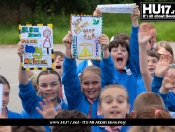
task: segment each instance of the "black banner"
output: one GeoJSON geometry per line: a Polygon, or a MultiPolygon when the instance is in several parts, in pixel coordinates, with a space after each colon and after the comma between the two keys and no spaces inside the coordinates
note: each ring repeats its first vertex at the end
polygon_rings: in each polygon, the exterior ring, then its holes
{"type": "Polygon", "coordinates": [[[173,119],[86,119],[82,120],[75,119],[71,120],[61,119],[0,119],[0,126],[44,126],[67,125],[88,125],[95,126],[93,125],[101,126],[99,125],[104,126],[140,126],[175,126],[175,120],[173,119]]]}
{"type": "Polygon", "coordinates": [[[164,21],[171,20],[175,20],[175,2],[140,2],[140,19],[143,20],[153,20],[158,21],[162,20],[164,21]]]}

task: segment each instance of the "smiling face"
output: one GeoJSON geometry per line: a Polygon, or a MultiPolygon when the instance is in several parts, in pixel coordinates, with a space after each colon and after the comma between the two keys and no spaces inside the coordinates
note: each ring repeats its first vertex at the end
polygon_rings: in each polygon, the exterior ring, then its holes
{"type": "Polygon", "coordinates": [[[147,56],[148,62],[148,69],[150,73],[150,74],[154,74],[155,72],[156,67],[158,62],[158,59],[156,58],[157,57],[147,56]]]}
{"type": "Polygon", "coordinates": [[[116,69],[121,70],[125,68],[123,67],[125,67],[128,60],[128,52],[125,46],[123,48],[119,43],[118,47],[113,47],[111,50],[111,55],[115,64],[116,69]]]}
{"type": "Polygon", "coordinates": [[[7,84],[3,84],[3,102],[2,106],[3,104],[2,109],[6,108],[9,102],[9,98],[10,90],[7,84]]]}
{"type": "Polygon", "coordinates": [[[57,101],[58,96],[59,94],[59,90],[61,87],[61,85],[59,81],[58,80],[58,76],[54,74],[45,74],[47,75],[42,75],[40,76],[38,81],[39,81],[38,87],[38,91],[41,96],[45,99],[48,99],[52,101],[57,101]]]}
{"type": "Polygon", "coordinates": [[[85,71],[82,76],[81,81],[81,89],[83,93],[84,93],[87,98],[92,100],[96,99],[99,95],[101,88],[101,77],[97,74],[91,71],[85,71]]]}
{"type": "Polygon", "coordinates": [[[129,112],[130,107],[128,103],[128,96],[125,90],[121,88],[115,87],[111,88],[108,88],[102,91],[100,98],[100,102],[99,111],[104,117],[105,118],[126,118],[126,114],[130,113],[129,112]]]}

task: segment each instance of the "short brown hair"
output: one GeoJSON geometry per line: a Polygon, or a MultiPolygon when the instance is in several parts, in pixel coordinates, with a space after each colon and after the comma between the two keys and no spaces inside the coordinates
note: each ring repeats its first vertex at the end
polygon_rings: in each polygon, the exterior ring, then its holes
{"type": "Polygon", "coordinates": [[[0,75],[0,83],[5,84],[7,85],[10,90],[10,85],[6,78],[4,76],[0,75]]]}
{"type": "Polygon", "coordinates": [[[156,59],[159,60],[160,56],[157,52],[150,50],[148,50],[147,53],[148,56],[154,57],[158,58],[156,59]]]}
{"type": "Polygon", "coordinates": [[[109,47],[109,52],[111,52],[112,48],[117,48],[120,44],[122,47],[126,47],[127,53],[128,51],[128,58],[130,53],[129,49],[129,45],[125,40],[121,39],[116,39],[118,40],[114,40],[110,42],[109,47]]]}
{"type": "Polygon", "coordinates": [[[65,54],[63,52],[59,51],[54,51],[54,59],[56,59],[58,55],[62,57],[60,58],[64,58],[65,56],[65,54]]]}
{"type": "Polygon", "coordinates": [[[137,112],[141,110],[145,107],[152,105],[158,105],[162,108],[160,109],[165,109],[165,105],[162,99],[158,94],[151,92],[144,92],[140,94],[136,97],[136,98],[134,102],[134,110],[137,115],[137,112]]]}
{"type": "MultiPolygon", "coordinates": [[[[55,119],[69,119],[67,120],[76,119],[88,119],[86,115],[83,113],[76,110],[66,110],[59,112],[55,117],[55,119]]],[[[53,126],[52,128],[52,132],[91,132],[91,126],[82,126],[84,125],[76,126],[64,126],[58,125],[60,126],[53,126]]]]}
{"type": "Polygon", "coordinates": [[[124,33],[118,33],[120,34],[116,34],[114,37],[114,40],[122,39],[123,40],[128,41],[128,43],[129,45],[130,37],[128,34],[124,33]]]}
{"type": "Polygon", "coordinates": [[[172,118],[168,111],[164,109],[162,109],[162,106],[158,105],[154,105],[150,106],[146,106],[138,111],[137,112],[135,118],[140,119],[150,119],[154,118],[163,119],[172,119],[172,118]]]}
{"type": "Polygon", "coordinates": [[[12,126],[12,132],[46,132],[46,131],[43,126],[12,126]]]}

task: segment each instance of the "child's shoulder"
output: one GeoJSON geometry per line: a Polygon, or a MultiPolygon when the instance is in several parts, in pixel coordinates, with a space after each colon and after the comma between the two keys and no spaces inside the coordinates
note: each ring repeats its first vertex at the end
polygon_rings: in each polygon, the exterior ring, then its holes
{"type": "Polygon", "coordinates": [[[8,109],[8,118],[23,118],[22,115],[16,112],[12,111],[8,109]]]}

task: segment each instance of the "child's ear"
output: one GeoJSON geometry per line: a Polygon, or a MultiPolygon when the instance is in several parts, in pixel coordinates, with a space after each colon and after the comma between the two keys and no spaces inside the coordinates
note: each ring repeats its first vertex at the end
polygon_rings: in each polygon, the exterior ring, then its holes
{"type": "Polygon", "coordinates": [[[132,110],[130,115],[134,118],[135,118],[135,112],[136,111],[132,110]]]}

